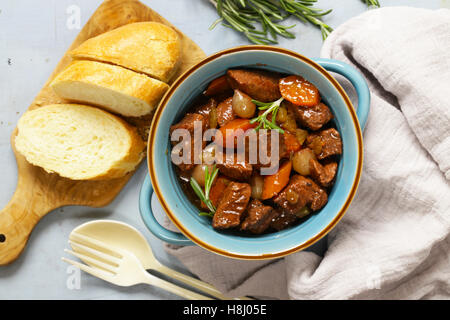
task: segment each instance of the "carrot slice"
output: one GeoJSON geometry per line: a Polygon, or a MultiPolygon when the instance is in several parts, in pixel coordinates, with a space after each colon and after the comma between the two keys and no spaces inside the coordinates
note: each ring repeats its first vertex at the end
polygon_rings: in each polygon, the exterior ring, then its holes
{"type": "Polygon", "coordinates": [[[303,78],[299,76],[293,75],[285,78],[280,79],[279,84],[279,88],[282,95],[285,99],[289,101],[295,105],[300,106],[312,107],[316,105],[320,102],[320,94],[318,90],[314,85],[303,78]]]}
{"type": "Polygon", "coordinates": [[[283,135],[284,137],[284,142],[286,147],[286,151],[290,153],[293,153],[301,149],[301,146],[298,140],[295,135],[288,133],[290,132],[285,131],[283,135]]]}
{"type": "Polygon", "coordinates": [[[288,183],[290,174],[292,167],[292,161],[287,161],[279,168],[278,172],[273,175],[267,176],[264,179],[264,185],[262,195],[262,200],[266,200],[271,198],[278,194],[288,183]]]}
{"type": "MultiPolygon", "coordinates": [[[[214,182],[210,189],[209,198],[214,206],[217,208],[219,202],[223,195],[224,191],[230,182],[230,180],[222,176],[219,176],[214,182]]],[[[204,202],[201,202],[201,207],[204,209],[208,209],[208,208],[204,202]]]]}
{"type": "Polygon", "coordinates": [[[208,87],[204,93],[204,95],[209,96],[213,96],[224,92],[228,90],[232,90],[228,82],[227,77],[226,75],[225,75],[218,78],[217,78],[210,83],[208,87]]]}
{"type": "Polygon", "coordinates": [[[250,120],[246,119],[239,118],[231,121],[226,124],[219,129],[222,135],[223,140],[216,143],[227,148],[235,148],[239,139],[243,136],[245,132],[249,129],[255,128],[257,126],[256,122],[255,124],[250,123],[250,120]]]}

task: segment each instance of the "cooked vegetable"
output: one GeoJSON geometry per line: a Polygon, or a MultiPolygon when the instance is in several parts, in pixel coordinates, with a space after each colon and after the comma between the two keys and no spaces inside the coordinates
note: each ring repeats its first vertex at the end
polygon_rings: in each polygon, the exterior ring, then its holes
{"type": "Polygon", "coordinates": [[[257,126],[247,119],[238,118],[231,121],[219,129],[222,135],[223,140],[216,142],[227,148],[235,148],[237,142],[240,137],[244,133],[249,129],[256,127],[257,126]]]}
{"type": "Polygon", "coordinates": [[[205,96],[213,96],[222,93],[226,92],[226,91],[231,89],[228,82],[227,77],[226,75],[220,76],[222,77],[217,78],[210,83],[208,87],[204,93],[205,96]]]}
{"type": "Polygon", "coordinates": [[[310,214],[311,213],[311,209],[310,209],[306,206],[304,207],[294,214],[299,218],[302,218],[310,214]]]}
{"type": "MultiPolygon", "coordinates": [[[[217,208],[217,206],[222,196],[224,191],[230,182],[230,180],[222,176],[219,176],[214,182],[210,190],[209,198],[213,206],[217,208]]],[[[208,208],[204,202],[201,202],[201,207],[204,209],[208,209],[208,208]]]]}
{"type": "Polygon", "coordinates": [[[285,108],[286,110],[287,115],[286,120],[279,126],[283,129],[288,131],[292,133],[294,133],[298,126],[296,120],[295,115],[292,110],[292,105],[289,101],[285,100],[281,103],[281,108],[285,108]]]}
{"type": "Polygon", "coordinates": [[[286,147],[286,151],[292,153],[297,151],[300,150],[301,146],[301,145],[297,139],[297,137],[293,135],[288,132],[285,132],[283,136],[284,138],[284,142],[286,147]]]}
{"type": "Polygon", "coordinates": [[[203,149],[201,157],[201,162],[204,164],[212,165],[215,161],[215,149],[216,145],[213,143],[211,143],[203,149]]]}
{"type": "Polygon", "coordinates": [[[234,92],[232,103],[233,110],[237,116],[248,119],[253,117],[255,113],[256,109],[256,105],[252,102],[252,98],[246,94],[236,89],[234,92]]]}
{"type": "Polygon", "coordinates": [[[300,129],[296,129],[295,133],[298,141],[302,146],[308,135],[308,131],[306,130],[300,129]]]}
{"type": "Polygon", "coordinates": [[[311,143],[308,144],[308,147],[312,149],[317,157],[319,155],[323,152],[322,151],[324,144],[320,136],[318,136],[313,138],[311,143]]]}
{"type": "Polygon", "coordinates": [[[236,118],[236,115],[233,110],[232,103],[233,97],[228,97],[228,98],[224,100],[219,103],[216,110],[217,114],[217,122],[220,127],[224,126],[225,125],[236,118]]]}
{"type": "Polygon", "coordinates": [[[273,102],[267,103],[259,102],[261,101],[252,100],[259,108],[259,110],[265,111],[257,117],[251,120],[250,123],[254,124],[255,123],[259,123],[255,130],[259,130],[262,126],[263,129],[273,129],[279,131],[280,133],[284,133],[284,130],[277,126],[276,121],[277,113],[279,109],[280,105],[284,98],[280,98],[279,100],[273,102]],[[268,114],[272,114],[270,121],[267,118],[268,114]]]}
{"type": "Polygon", "coordinates": [[[284,108],[282,104],[278,111],[276,118],[277,123],[283,123],[287,121],[288,119],[288,113],[285,107],[284,108]]]}
{"type": "Polygon", "coordinates": [[[292,167],[292,161],[287,161],[279,168],[278,172],[273,175],[267,176],[264,179],[264,186],[261,199],[266,200],[271,198],[278,194],[288,183],[292,167]]]}
{"type": "Polygon", "coordinates": [[[214,164],[211,174],[207,168],[205,168],[205,186],[204,191],[198,183],[195,178],[191,177],[190,184],[195,193],[200,199],[206,205],[210,212],[199,212],[200,215],[208,216],[213,217],[216,209],[209,197],[211,187],[214,181],[218,174],[218,170],[214,164]]]}
{"type": "Polygon", "coordinates": [[[264,185],[264,178],[258,174],[256,174],[251,177],[250,183],[252,190],[252,198],[257,199],[259,199],[258,200],[262,198],[262,196],[264,185]]]}
{"type": "Polygon", "coordinates": [[[305,148],[300,150],[295,153],[292,159],[293,165],[294,170],[300,174],[305,176],[310,175],[310,160],[312,159],[316,159],[316,157],[314,153],[311,149],[307,148],[305,148]]]}
{"type": "Polygon", "coordinates": [[[192,178],[194,178],[201,187],[205,187],[205,176],[206,170],[210,170],[208,171],[212,172],[213,166],[211,165],[199,164],[195,166],[192,172],[192,178]]]}
{"type": "Polygon", "coordinates": [[[292,75],[287,77],[280,80],[279,85],[280,91],[283,97],[294,105],[312,107],[316,105],[320,102],[320,95],[318,89],[312,84],[306,80],[302,77],[296,75],[292,75]]]}
{"type": "Polygon", "coordinates": [[[291,205],[295,205],[298,201],[299,199],[299,195],[296,191],[292,189],[288,189],[286,192],[286,198],[287,200],[291,205]]]}
{"type": "Polygon", "coordinates": [[[217,108],[216,107],[212,107],[210,112],[209,115],[209,124],[210,128],[214,129],[217,128],[218,122],[217,112],[217,108]]]}

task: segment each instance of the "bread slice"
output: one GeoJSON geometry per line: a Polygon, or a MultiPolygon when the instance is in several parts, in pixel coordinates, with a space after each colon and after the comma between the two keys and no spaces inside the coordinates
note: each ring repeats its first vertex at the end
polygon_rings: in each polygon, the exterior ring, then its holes
{"type": "Polygon", "coordinates": [[[180,63],[181,53],[181,43],[180,38],[175,30],[165,25],[154,22],[138,22],[123,26],[87,40],[78,47],[69,53],[75,59],[85,59],[111,63],[139,72],[144,73],[163,82],[168,82],[174,74],[180,63]]]}
{"type": "Polygon", "coordinates": [[[78,102],[96,105],[108,111],[130,117],[139,117],[150,113],[157,105],[164,94],[168,90],[168,85],[160,81],[118,66],[92,61],[73,61],[70,65],[57,76],[50,85],[56,93],[56,94],[65,99],[78,102]]]}
{"type": "Polygon", "coordinates": [[[31,164],[41,167],[48,172],[54,172],[63,177],[75,180],[103,180],[122,177],[129,172],[133,171],[143,158],[145,145],[137,133],[135,128],[129,125],[123,120],[105,111],[94,107],[72,104],[59,104],[46,106],[26,112],[18,122],[18,133],[15,139],[15,147],[31,164]]]}

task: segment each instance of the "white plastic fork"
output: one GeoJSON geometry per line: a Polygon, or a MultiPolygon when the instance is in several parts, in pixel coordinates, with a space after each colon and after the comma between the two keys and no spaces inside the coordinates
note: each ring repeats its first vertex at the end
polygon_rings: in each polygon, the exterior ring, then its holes
{"type": "Polygon", "coordinates": [[[176,285],[152,275],[148,273],[134,254],[117,248],[114,248],[100,241],[84,235],[76,234],[80,240],[72,238],[69,242],[77,252],[66,249],[64,251],[85,261],[88,265],[69,259],[63,257],[62,260],[79,268],[87,273],[106,281],[121,286],[130,286],[143,283],[148,284],[164,289],[181,297],[193,300],[212,300],[212,299],[176,285]]]}

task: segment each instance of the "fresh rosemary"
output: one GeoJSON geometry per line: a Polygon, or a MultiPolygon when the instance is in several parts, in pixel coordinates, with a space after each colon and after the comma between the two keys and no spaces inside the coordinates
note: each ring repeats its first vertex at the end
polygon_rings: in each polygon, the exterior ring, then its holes
{"type": "MultiPolygon", "coordinates": [[[[325,40],[333,30],[329,25],[322,21],[322,17],[332,12],[332,9],[328,10],[324,10],[314,7],[317,0],[208,0],[216,7],[219,17],[211,26],[210,30],[215,28],[220,22],[224,26],[235,30],[245,35],[252,43],[266,45],[273,44],[277,44],[277,35],[292,39],[296,36],[288,30],[296,26],[294,25],[286,26],[279,23],[292,15],[305,23],[310,23],[320,28],[323,40],[325,40]],[[260,28],[256,28],[257,24],[260,28]]],[[[379,0],[362,0],[369,7],[380,7],[379,0]]]]}
{"type": "Polygon", "coordinates": [[[261,127],[264,129],[273,129],[278,131],[282,134],[284,134],[284,130],[280,128],[280,127],[276,125],[276,119],[277,113],[282,102],[284,99],[283,97],[278,100],[273,102],[267,103],[261,102],[256,100],[252,100],[253,103],[258,106],[258,110],[265,111],[257,117],[254,118],[249,122],[253,124],[257,122],[259,123],[255,130],[258,131],[261,127]],[[266,117],[272,112],[272,116],[270,122],[266,117]]]}
{"type": "Polygon", "coordinates": [[[215,213],[216,209],[209,198],[209,194],[213,183],[217,176],[219,171],[216,167],[214,164],[211,175],[209,172],[208,167],[205,168],[205,186],[204,190],[192,176],[189,183],[196,194],[200,199],[207,207],[211,211],[207,212],[200,212],[199,215],[204,216],[213,217],[215,213]]]}
{"type": "Polygon", "coordinates": [[[375,7],[379,8],[380,6],[380,4],[378,0],[363,0],[369,8],[370,7],[375,7]]]}
{"type": "Polygon", "coordinates": [[[324,40],[333,29],[321,20],[322,17],[330,13],[332,10],[325,11],[314,7],[316,0],[213,0],[209,0],[216,7],[219,17],[212,25],[209,29],[213,29],[217,24],[222,23],[223,26],[230,28],[242,33],[252,42],[256,44],[277,44],[277,35],[292,39],[296,36],[288,30],[296,26],[294,25],[286,26],[279,23],[289,17],[293,16],[306,23],[310,23],[320,28],[324,40]],[[254,26],[259,25],[262,27],[258,29],[254,26]]]}

